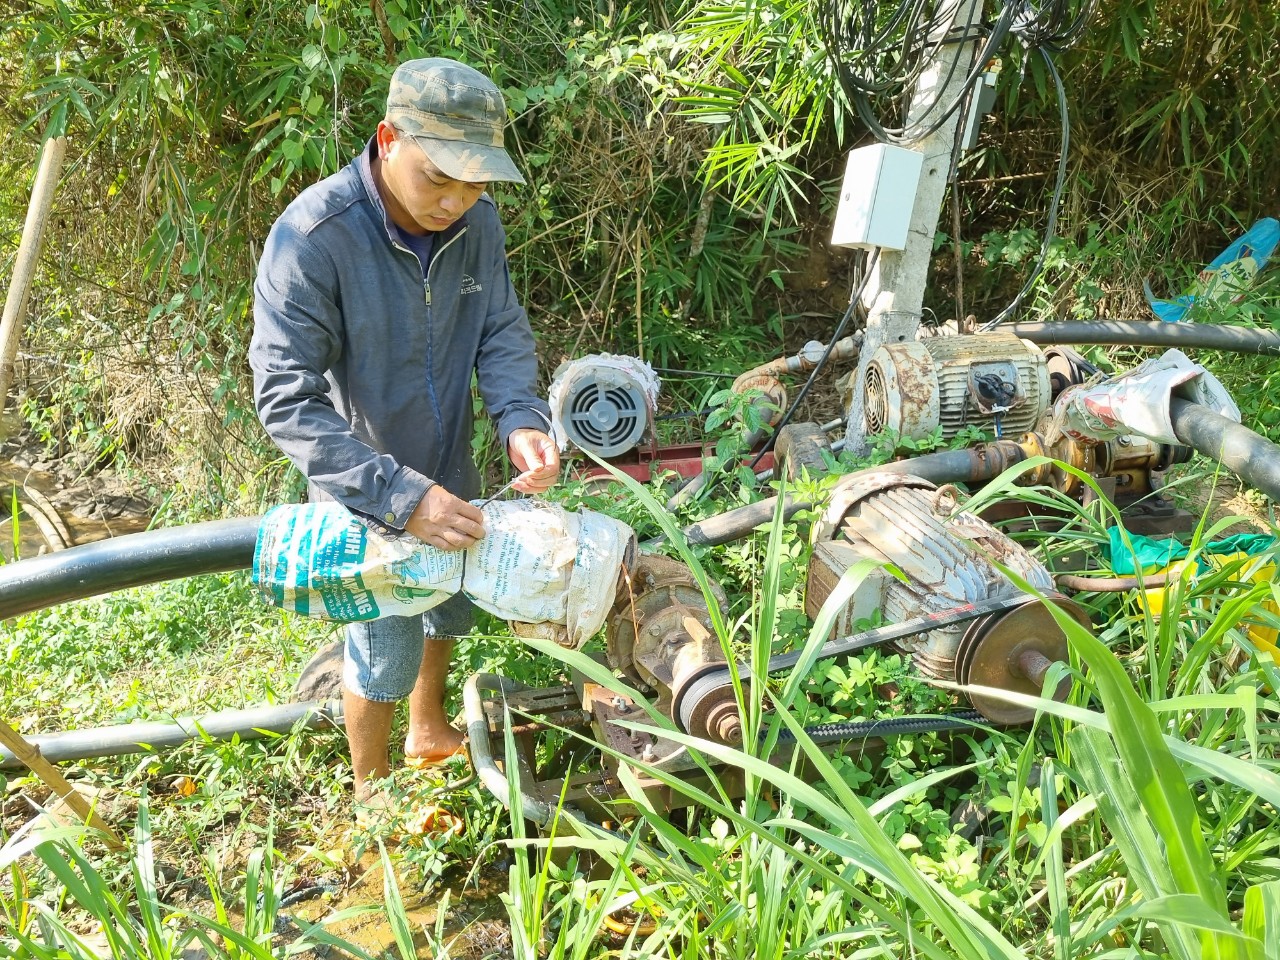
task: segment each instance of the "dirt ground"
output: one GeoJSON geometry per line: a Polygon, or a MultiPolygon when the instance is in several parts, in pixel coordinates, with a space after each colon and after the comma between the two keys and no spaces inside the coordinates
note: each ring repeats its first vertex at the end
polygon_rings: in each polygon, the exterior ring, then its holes
{"type": "Polygon", "coordinates": [[[74,454],[58,459],[48,457],[39,441],[26,431],[19,415],[9,410],[0,419],[0,435],[6,438],[0,445],[0,486],[7,494],[2,509],[7,516],[0,523],[0,552],[7,561],[15,558],[15,536],[12,506],[15,497],[18,502],[17,556],[29,557],[70,546],[143,530],[149,526],[154,510],[138,484],[109,469],[87,462],[74,454]]]}
{"type": "Polygon", "coordinates": [[[1177,506],[1199,517],[1206,517],[1206,529],[1221,521],[1228,520],[1234,521],[1216,536],[1223,537],[1238,533],[1273,532],[1275,506],[1265,495],[1244,485],[1231,474],[1214,471],[1209,463],[1201,458],[1195,462],[1171,469],[1166,481],[1166,492],[1177,506]]]}

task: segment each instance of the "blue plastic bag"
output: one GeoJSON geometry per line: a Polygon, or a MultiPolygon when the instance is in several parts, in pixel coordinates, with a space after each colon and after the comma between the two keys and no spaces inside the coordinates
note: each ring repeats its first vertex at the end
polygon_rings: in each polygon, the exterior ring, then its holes
{"type": "Polygon", "coordinates": [[[1192,306],[1198,302],[1215,302],[1222,303],[1239,300],[1253,284],[1257,275],[1263,271],[1280,241],[1280,222],[1273,218],[1263,218],[1230,245],[1199,273],[1196,284],[1189,292],[1169,300],[1160,299],[1155,296],[1148,281],[1144,283],[1144,291],[1149,304],[1158,319],[1168,322],[1181,321],[1192,306]]]}

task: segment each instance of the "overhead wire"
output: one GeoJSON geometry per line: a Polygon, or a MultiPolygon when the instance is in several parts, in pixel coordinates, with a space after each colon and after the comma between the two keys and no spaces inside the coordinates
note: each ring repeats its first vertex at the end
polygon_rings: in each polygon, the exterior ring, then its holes
{"type": "MultiPolygon", "coordinates": [[[[1015,314],[1042,272],[1056,229],[1057,217],[1064,186],[1069,139],[1069,121],[1063,82],[1051,55],[1069,47],[1080,37],[1097,6],[1097,0],[1044,0],[1038,5],[1026,0],[1004,0],[989,19],[983,20],[984,0],[900,0],[896,4],[868,0],[827,0],[818,4],[816,18],[834,74],[854,113],[880,142],[908,145],[929,137],[960,112],[962,118],[979,78],[1011,37],[1030,55],[1040,54],[1054,83],[1062,122],[1062,149],[1043,242],[1034,269],[1011,303],[980,329],[987,330],[1015,314]],[[932,84],[932,99],[921,102],[921,77],[936,60],[939,46],[973,41],[980,44],[959,85],[954,83],[964,57],[952,57],[944,77],[932,84]],[[958,91],[945,99],[947,90],[958,91]]],[[[958,158],[952,153],[952,174],[958,158]]]]}
{"type": "Polygon", "coordinates": [[[915,142],[937,131],[959,109],[968,91],[1010,32],[1014,15],[1007,6],[991,25],[980,21],[981,2],[971,5],[965,23],[957,23],[964,0],[911,0],[901,3],[878,32],[873,25],[885,5],[857,0],[845,5],[835,0],[819,6],[818,21],[838,82],[859,119],[881,142],[905,144],[915,142]],[[982,47],[968,69],[959,93],[944,105],[941,98],[961,67],[959,58],[952,61],[931,102],[913,105],[921,121],[895,123],[883,120],[875,105],[889,101],[892,110],[906,115],[921,75],[933,61],[936,48],[942,44],[982,40],[982,47]]]}
{"type": "Polygon", "coordinates": [[[896,5],[864,0],[829,0],[818,5],[816,19],[834,74],[853,111],[881,142],[908,144],[927,137],[942,127],[961,107],[973,84],[1012,36],[1027,50],[1066,50],[1080,35],[1096,7],[1096,0],[1047,0],[1038,7],[1027,0],[1013,0],[1000,4],[990,21],[982,20],[983,0],[900,0],[896,5]],[[923,104],[912,100],[919,97],[918,81],[935,59],[939,46],[972,41],[981,43],[957,92],[944,102],[944,96],[961,67],[961,58],[953,59],[942,82],[935,84],[933,99],[923,104]],[[920,119],[908,121],[908,112],[920,119]]]}
{"type": "Polygon", "coordinates": [[[810,373],[806,381],[787,410],[775,426],[769,437],[750,463],[749,468],[754,470],[763,458],[773,447],[780,432],[791,420],[808,394],[843,335],[848,324],[855,312],[878,259],[880,251],[879,247],[873,248],[867,259],[861,278],[851,295],[848,307],[836,327],[822,354],[810,373]]]}

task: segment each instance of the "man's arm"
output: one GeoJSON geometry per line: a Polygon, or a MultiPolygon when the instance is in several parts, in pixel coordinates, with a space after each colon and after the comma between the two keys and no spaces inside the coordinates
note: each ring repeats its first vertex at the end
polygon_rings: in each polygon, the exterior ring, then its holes
{"type": "Polygon", "coordinates": [[[366,514],[396,529],[405,528],[433,481],[358,439],[330,401],[324,374],[340,356],[344,320],[337,296],[337,273],[327,255],[295,228],[281,220],[270,232],[255,281],[254,332],[248,356],[254,375],[255,399],[260,419],[271,438],[311,482],[356,513],[366,514]]]}

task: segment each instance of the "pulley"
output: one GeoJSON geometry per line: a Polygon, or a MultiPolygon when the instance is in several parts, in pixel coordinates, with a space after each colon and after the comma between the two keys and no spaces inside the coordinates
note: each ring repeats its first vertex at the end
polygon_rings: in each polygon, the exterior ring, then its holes
{"type": "MultiPolygon", "coordinates": [[[[1049,608],[1049,602],[1087,630],[1091,628],[1088,616],[1079,605],[1060,595],[1048,596],[1048,602],[1029,596],[1024,604],[1010,611],[990,615],[974,621],[965,632],[957,649],[955,670],[957,683],[995,688],[1033,696],[1041,695],[1045,676],[1052,664],[1068,662],[1068,641],[1065,633],[1049,608]]],[[[1035,716],[1034,708],[1014,703],[990,693],[968,692],[969,701],[989,720],[1001,725],[1015,725],[1030,722],[1035,716]]],[[[1070,691],[1070,677],[1064,676],[1051,694],[1052,699],[1062,701],[1070,691]]]]}

